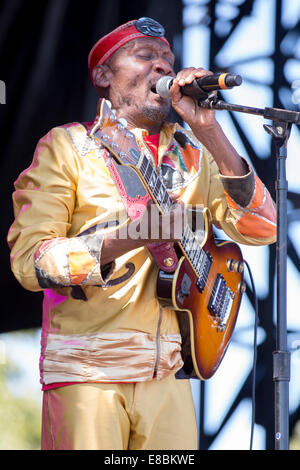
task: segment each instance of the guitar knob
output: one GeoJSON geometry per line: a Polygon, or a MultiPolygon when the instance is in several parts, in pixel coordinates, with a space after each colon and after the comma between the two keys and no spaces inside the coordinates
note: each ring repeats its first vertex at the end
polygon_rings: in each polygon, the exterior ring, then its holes
{"type": "Polygon", "coordinates": [[[231,272],[242,273],[244,269],[244,265],[243,262],[232,259],[228,259],[227,262],[227,268],[229,272],[231,272]]]}
{"type": "Polygon", "coordinates": [[[239,284],[238,287],[238,288],[240,292],[241,293],[243,294],[246,290],[246,284],[247,283],[243,282],[239,284]]]}
{"type": "Polygon", "coordinates": [[[229,272],[233,270],[233,266],[234,260],[232,259],[227,259],[227,268],[229,272]]]}
{"type": "Polygon", "coordinates": [[[236,273],[242,273],[244,269],[244,265],[243,262],[237,261],[236,261],[233,268],[236,273]]]}

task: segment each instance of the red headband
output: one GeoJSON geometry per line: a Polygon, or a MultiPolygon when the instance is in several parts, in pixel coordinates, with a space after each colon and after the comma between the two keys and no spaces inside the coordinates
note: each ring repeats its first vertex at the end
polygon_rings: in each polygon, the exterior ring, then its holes
{"type": "Polygon", "coordinates": [[[90,78],[94,84],[92,72],[95,66],[104,64],[107,59],[122,46],[133,39],[147,37],[153,37],[162,40],[170,47],[170,45],[164,35],[165,32],[163,27],[157,22],[149,18],[141,18],[138,20],[132,20],[118,27],[110,33],[99,39],[97,43],[93,47],[89,54],[88,63],[90,74],[90,78]]]}

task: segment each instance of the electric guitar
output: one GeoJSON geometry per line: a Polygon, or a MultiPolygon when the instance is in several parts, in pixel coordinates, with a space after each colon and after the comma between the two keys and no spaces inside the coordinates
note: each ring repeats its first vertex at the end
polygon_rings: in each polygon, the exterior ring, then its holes
{"type": "MultiPolygon", "coordinates": [[[[157,285],[157,295],[161,304],[176,310],[180,324],[189,330],[188,355],[191,359],[190,372],[202,380],[209,379],[215,373],[223,358],[231,339],[236,322],[245,285],[243,281],[243,258],[240,248],[236,243],[228,241],[215,242],[209,209],[204,209],[202,214],[204,230],[200,233],[192,230],[190,224],[185,225],[182,238],[176,247],[180,254],[177,267],[172,274],[159,270],[157,285]]],[[[105,99],[99,101],[96,119],[87,134],[102,148],[105,147],[116,159],[119,164],[128,166],[137,173],[146,190],[150,195],[162,214],[169,212],[173,206],[173,202],[150,160],[141,151],[137,144],[135,137],[114,115],[105,99]]]]}

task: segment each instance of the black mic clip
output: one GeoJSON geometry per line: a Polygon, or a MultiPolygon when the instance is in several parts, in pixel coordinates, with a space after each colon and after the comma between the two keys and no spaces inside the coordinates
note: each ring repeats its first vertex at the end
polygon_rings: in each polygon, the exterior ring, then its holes
{"type": "Polygon", "coordinates": [[[204,95],[203,96],[198,98],[198,106],[203,108],[210,109],[214,109],[215,105],[220,101],[218,97],[218,92],[216,91],[211,91],[207,93],[203,90],[204,95]]]}

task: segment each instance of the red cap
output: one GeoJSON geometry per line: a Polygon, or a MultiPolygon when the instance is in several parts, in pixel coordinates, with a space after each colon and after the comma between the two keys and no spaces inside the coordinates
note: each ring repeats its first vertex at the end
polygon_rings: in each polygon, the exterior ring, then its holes
{"type": "Polygon", "coordinates": [[[165,32],[164,28],[156,21],[150,18],[143,17],[138,20],[132,20],[118,27],[108,34],[98,40],[89,53],[88,61],[88,65],[92,82],[94,83],[92,73],[95,66],[104,64],[107,59],[122,46],[133,39],[147,37],[153,37],[162,40],[170,47],[170,45],[164,36],[165,32]]]}

